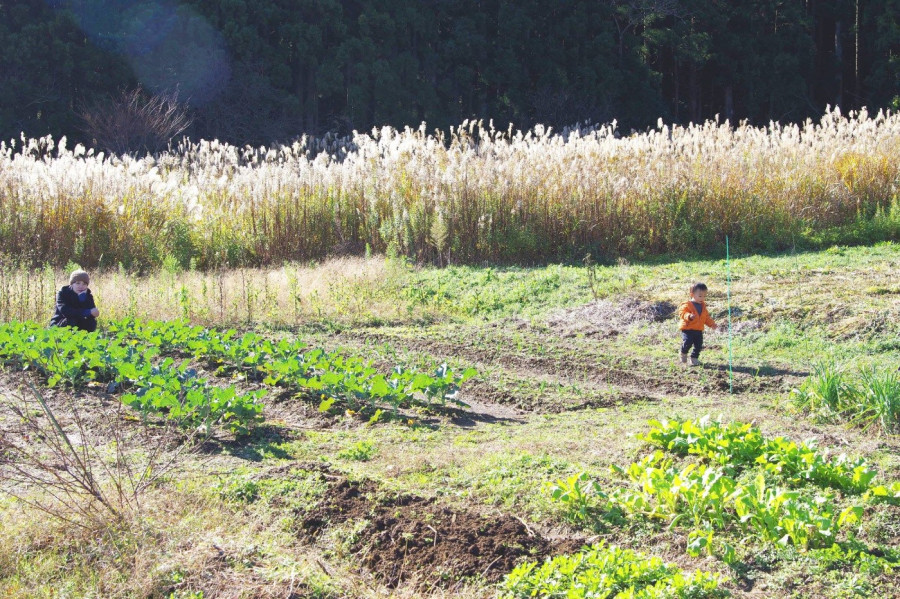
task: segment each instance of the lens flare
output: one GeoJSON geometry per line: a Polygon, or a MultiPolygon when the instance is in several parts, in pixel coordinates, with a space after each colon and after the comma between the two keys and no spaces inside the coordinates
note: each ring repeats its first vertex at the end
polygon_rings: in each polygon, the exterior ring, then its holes
{"type": "Polygon", "coordinates": [[[203,105],[215,98],[227,84],[231,74],[230,59],[222,35],[203,17],[189,7],[179,6],[172,2],[152,0],[58,0],[48,3],[58,9],[71,11],[80,27],[92,42],[100,47],[123,56],[129,62],[137,79],[145,88],[158,93],[175,92],[193,106],[203,105]]]}

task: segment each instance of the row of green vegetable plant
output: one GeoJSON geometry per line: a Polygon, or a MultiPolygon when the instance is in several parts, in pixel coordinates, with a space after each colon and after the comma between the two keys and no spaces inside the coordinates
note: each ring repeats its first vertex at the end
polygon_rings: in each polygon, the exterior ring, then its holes
{"type": "Polygon", "coordinates": [[[318,348],[311,348],[300,340],[272,340],[251,332],[238,336],[234,330],[221,332],[189,325],[181,321],[149,322],[130,319],[111,324],[110,331],[123,337],[151,344],[164,350],[185,352],[196,360],[211,363],[221,370],[231,368],[271,385],[288,386],[322,399],[320,406],[324,411],[335,403],[350,410],[376,413],[381,405],[396,410],[405,405],[467,405],[458,398],[460,386],[477,372],[469,368],[459,374],[455,373],[444,363],[429,373],[397,365],[387,374],[380,373],[370,360],[336,351],[328,352],[318,348]]]}
{"type": "Polygon", "coordinates": [[[145,418],[151,415],[163,415],[189,427],[203,427],[207,432],[215,425],[220,425],[237,434],[245,433],[262,418],[262,399],[264,391],[237,393],[233,387],[218,387],[199,377],[186,361],[177,364],[172,358],[160,358],[158,348],[119,338],[67,328],[44,328],[34,322],[0,324],[0,361],[8,367],[36,371],[51,387],[62,384],[77,388],[92,382],[105,383],[110,392],[124,391],[120,401],[140,411],[145,418]]]}
{"type": "Polygon", "coordinates": [[[843,453],[832,459],[826,453],[819,451],[813,442],[795,442],[782,437],[766,438],[759,429],[751,424],[735,422],[724,424],[703,418],[697,421],[685,420],[650,421],[651,430],[637,437],[650,444],[682,456],[695,455],[704,461],[721,465],[732,476],[737,475],[749,468],[761,467],[793,486],[809,483],[822,487],[828,487],[852,494],[867,492],[878,473],[862,459],[850,459],[843,453]]]}
{"type": "Polygon", "coordinates": [[[718,548],[726,562],[735,559],[734,549],[727,543],[715,540],[716,533],[727,532],[808,550],[833,547],[841,531],[861,523],[865,502],[900,502],[900,484],[877,484],[877,472],[861,459],[852,460],[843,455],[831,459],[810,443],[797,443],[781,438],[768,439],[753,425],[737,423],[724,424],[702,419],[698,421],[650,421],[651,429],[639,438],[680,456],[697,456],[701,461],[678,466],[660,450],[625,468],[612,466],[610,470],[627,484],[607,493],[587,473],[578,473],[567,479],[545,485],[552,498],[562,503],[570,520],[583,524],[603,513],[620,512],[625,515],[664,522],[670,527],[690,526],[688,549],[694,555],[718,548]],[[845,495],[858,496],[856,502],[839,508],[835,490],[845,495]]]}
{"type": "Polygon", "coordinates": [[[719,587],[723,580],[719,575],[702,571],[687,574],[675,565],[663,562],[660,558],[613,546],[607,546],[601,542],[572,555],[557,556],[542,563],[526,562],[515,568],[502,582],[500,595],[501,599],[523,599],[537,597],[626,599],[712,599],[730,596],[729,591],[719,587]]]}
{"type": "MultiPolygon", "coordinates": [[[[860,505],[852,505],[837,513],[834,496],[828,493],[810,493],[768,484],[762,471],[750,482],[741,482],[727,475],[723,468],[696,464],[677,467],[659,451],[625,469],[613,466],[614,472],[626,476],[630,484],[609,494],[609,504],[632,516],[664,520],[671,527],[686,524],[692,528],[689,550],[693,555],[703,549],[712,551],[712,532],[732,530],[769,542],[775,542],[785,545],[792,544],[803,550],[832,546],[841,529],[859,522],[863,509],[860,505]]],[[[733,552],[727,545],[722,545],[726,561],[733,552]]]]}
{"type": "Polygon", "coordinates": [[[729,475],[736,476],[749,469],[760,468],[792,487],[810,484],[820,487],[834,489],[848,495],[863,495],[864,499],[900,504],[900,482],[882,484],[877,480],[878,472],[864,458],[852,458],[842,453],[833,458],[826,452],[820,450],[813,441],[797,442],[781,437],[769,438],[764,436],[759,429],[751,424],[738,422],[720,423],[705,417],[698,420],[649,420],[650,431],[636,436],[641,440],[681,456],[695,455],[704,461],[721,465],[729,475]]]}
{"type": "Polygon", "coordinates": [[[476,373],[471,368],[457,375],[444,363],[431,374],[397,366],[387,374],[379,373],[370,361],[338,351],[328,352],[297,341],[268,339],[254,333],[239,335],[234,330],[218,331],[182,323],[129,320],[110,322],[103,333],[88,333],[72,329],[46,328],[34,323],[8,323],[0,326],[0,360],[13,368],[37,370],[50,386],[66,384],[76,388],[93,381],[108,383],[111,391],[126,391],[121,400],[146,414],[162,413],[192,426],[222,424],[237,433],[243,433],[263,418],[260,400],[266,392],[237,393],[232,386],[221,388],[212,386],[189,366],[192,360],[214,365],[217,375],[231,369],[269,385],[288,386],[320,401],[323,412],[334,404],[355,411],[369,411],[376,419],[382,406],[397,410],[403,405],[464,404],[458,397],[460,385],[476,373]]]}

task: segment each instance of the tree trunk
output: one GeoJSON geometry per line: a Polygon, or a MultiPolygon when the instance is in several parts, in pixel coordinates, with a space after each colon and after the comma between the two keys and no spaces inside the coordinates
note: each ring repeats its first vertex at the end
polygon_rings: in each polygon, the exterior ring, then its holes
{"type": "Polygon", "coordinates": [[[843,67],[842,28],[843,23],[839,20],[835,22],[835,32],[834,45],[836,68],[836,89],[835,105],[843,110],[843,67]]]}
{"type": "Polygon", "coordinates": [[[674,94],[675,122],[679,122],[680,112],[680,83],[679,60],[675,59],[674,62],[674,94]]]}
{"type": "Polygon", "coordinates": [[[859,107],[863,104],[861,88],[860,63],[860,29],[861,25],[860,18],[860,0],[856,0],[855,5],[855,46],[854,69],[854,106],[859,107]]]}
{"type": "Polygon", "coordinates": [[[734,120],[733,84],[728,84],[725,88],[725,116],[729,123],[733,124],[734,120]]]}
{"type": "Polygon", "coordinates": [[[698,77],[698,69],[696,64],[691,64],[689,85],[690,91],[689,109],[690,115],[690,120],[693,122],[697,122],[699,118],[700,107],[698,77]]]}

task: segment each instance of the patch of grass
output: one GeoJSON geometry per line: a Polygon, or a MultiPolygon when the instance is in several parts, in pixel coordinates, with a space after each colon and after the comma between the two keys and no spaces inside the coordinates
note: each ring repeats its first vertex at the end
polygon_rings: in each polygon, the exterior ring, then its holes
{"type": "Polygon", "coordinates": [[[347,560],[351,558],[354,545],[360,541],[362,532],[369,526],[369,521],[363,518],[358,519],[351,519],[339,525],[331,527],[327,532],[324,541],[328,554],[338,560],[347,560]]]}
{"type": "Polygon", "coordinates": [[[310,596],[328,597],[347,596],[337,580],[324,580],[320,567],[306,549],[297,546],[296,529],[282,526],[282,514],[292,508],[278,499],[304,496],[309,503],[320,491],[312,480],[261,479],[254,490],[236,480],[225,490],[246,497],[255,495],[256,503],[223,501],[221,494],[205,478],[189,478],[177,487],[161,486],[145,496],[145,518],[103,531],[87,531],[40,517],[18,506],[4,503],[0,512],[0,589],[4,597],[57,597],[63,592],[75,596],[99,596],[117,598],[140,596],[166,597],[173,593],[212,591],[227,585],[230,592],[239,595],[264,586],[285,597],[290,587],[320,589],[310,596]]]}
{"type": "Polygon", "coordinates": [[[790,394],[793,402],[798,409],[823,419],[834,419],[848,421],[866,428],[875,424],[883,431],[891,434],[900,431],[900,376],[892,364],[886,371],[870,366],[862,368],[855,376],[849,375],[843,367],[832,361],[825,361],[816,365],[812,375],[790,394]]]}
{"type": "Polygon", "coordinates": [[[544,504],[540,491],[542,482],[546,477],[561,476],[573,467],[565,460],[545,455],[536,455],[527,451],[516,451],[511,449],[506,451],[492,454],[465,466],[459,480],[460,489],[466,489],[467,495],[486,504],[509,508],[539,509],[544,504]]]}
{"type": "Polygon", "coordinates": [[[286,472],[281,472],[275,477],[268,477],[251,474],[233,474],[219,482],[215,487],[222,499],[232,502],[247,503],[262,502],[285,505],[294,508],[304,509],[313,504],[327,492],[327,486],[319,473],[298,469],[291,469],[286,472]]]}
{"type": "MultiPolygon", "coordinates": [[[[735,564],[710,559],[703,567],[730,571],[737,580],[724,588],[771,597],[893,596],[897,575],[849,552],[861,547],[892,561],[899,533],[893,483],[900,478],[898,437],[881,433],[880,426],[848,427],[838,415],[820,419],[786,409],[789,389],[800,388],[821,361],[843,365],[844,382],[859,390],[868,368],[885,380],[869,394],[887,406],[895,388],[889,376],[899,357],[896,295],[880,291],[849,296],[847,289],[895,288],[900,245],[886,244],[821,252],[737,257],[732,263],[733,336],[735,395],[728,395],[728,338],[724,330],[707,334],[701,369],[685,369],[677,361],[678,332],[672,319],[639,323],[609,335],[577,331],[569,337],[550,317],[573,318],[592,297],[584,267],[420,269],[381,260],[337,263],[224,273],[223,296],[214,276],[190,271],[151,274],[140,280],[116,273],[100,273],[95,295],[112,310],[129,310],[129,294],[147,294],[149,311],[181,315],[185,305],[165,286],[185,286],[191,317],[198,322],[236,323],[270,337],[272,330],[322,348],[350,347],[380,364],[478,366],[479,377],[464,384],[459,398],[474,405],[464,412],[401,408],[402,419],[385,419],[370,425],[357,416],[292,413],[285,401],[265,406],[270,423],[241,440],[219,439],[211,451],[149,492],[148,519],[114,545],[128,550],[129,560],[115,560],[109,542],[89,539],[6,500],[0,503],[0,595],[49,596],[60,588],[74,596],[166,596],[174,592],[228,592],[265,588],[279,596],[342,597],[494,597],[497,589],[475,580],[451,589],[384,588],[360,567],[352,543],[338,546],[365,528],[362,520],[349,523],[341,538],[308,539],[297,533],[306,510],[327,494],[331,476],[366,482],[389,494],[409,493],[446,505],[519,517],[538,534],[571,535],[598,534],[651,555],[674,556],[687,571],[697,564],[685,552],[685,531],[619,517],[605,520],[601,531],[581,524],[543,490],[544,481],[564,481],[586,470],[606,493],[618,484],[608,465],[641,461],[648,447],[636,437],[650,419],[695,419],[699,414],[754,423],[760,436],[814,441],[823,452],[863,457],[885,482],[885,497],[865,504],[864,519],[830,548],[798,551],[726,529],[720,539],[734,548],[735,564]],[[312,464],[322,464],[324,480],[312,464]]],[[[720,259],[670,258],[597,266],[595,288],[608,309],[627,304],[624,299],[676,304],[684,298],[686,283],[699,278],[710,285],[709,307],[720,324],[726,316],[725,262],[720,259]]],[[[835,490],[840,507],[862,498],[835,490]]],[[[753,485],[751,474],[729,474],[738,485],[753,485]]],[[[817,393],[825,395],[835,382],[825,375],[817,393]]],[[[27,305],[46,311],[45,301],[29,297],[27,305]]],[[[1,298],[26,305],[23,292],[1,298]]],[[[837,406],[848,406],[839,390],[837,406]]]]}
{"type": "Polygon", "coordinates": [[[852,390],[842,368],[837,363],[826,361],[814,365],[812,374],[792,395],[795,405],[800,409],[815,414],[834,414],[841,410],[852,390]]]}

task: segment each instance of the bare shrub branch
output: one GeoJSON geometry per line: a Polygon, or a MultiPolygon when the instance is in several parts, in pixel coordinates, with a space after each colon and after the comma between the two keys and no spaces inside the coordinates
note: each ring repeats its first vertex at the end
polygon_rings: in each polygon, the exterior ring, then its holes
{"type": "Polygon", "coordinates": [[[126,408],[119,402],[106,406],[88,419],[73,397],[65,395],[60,406],[52,408],[39,390],[29,383],[30,393],[0,396],[0,481],[0,491],[55,518],[84,527],[94,527],[110,520],[121,521],[132,515],[141,515],[142,493],[180,465],[182,458],[196,450],[207,438],[196,431],[185,436],[176,423],[164,421],[145,425],[126,419],[126,408]]]}
{"type": "Polygon", "coordinates": [[[83,130],[95,140],[97,145],[103,149],[116,154],[124,154],[134,152],[154,152],[165,149],[173,139],[188,129],[193,122],[186,107],[179,103],[177,92],[149,95],[139,87],[132,90],[124,90],[117,96],[97,105],[82,109],[79,115],[83,122],[83,130]]]}

